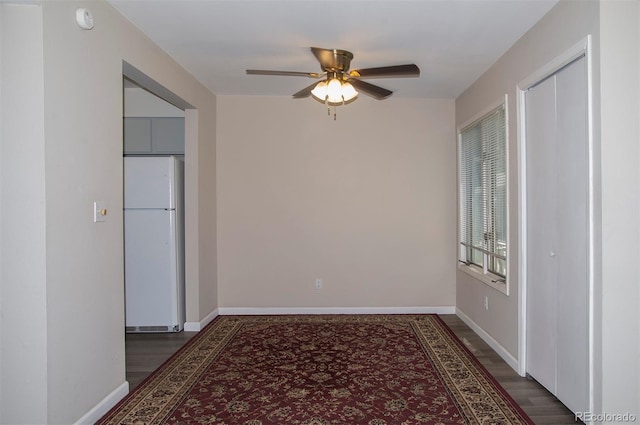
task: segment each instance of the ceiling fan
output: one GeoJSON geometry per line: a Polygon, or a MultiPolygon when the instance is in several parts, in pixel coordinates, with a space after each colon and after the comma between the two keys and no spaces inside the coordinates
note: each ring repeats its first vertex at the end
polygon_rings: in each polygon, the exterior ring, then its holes
{"type": "Polygon", "coordinates": [[[393,92],[382,87],[361,80],[367,78],[403,77],[419,77],[420,71],[416,64],[410,64],[369,68],[349,70],[351,61],[354,56],[351,52],[345,50],[310,47],[312,52],[319,62],[322,72],[303,72],[247,69],[246,73],[250,75],[299,76],[318,79],[323,78],[320,82],[312,84],[293,94],[293,98],[304,98],[311,95],[320,101],[332,106],[340,105],[354,100],[358,94],[357,90],[380,100],[389,97],[393,92]]]}

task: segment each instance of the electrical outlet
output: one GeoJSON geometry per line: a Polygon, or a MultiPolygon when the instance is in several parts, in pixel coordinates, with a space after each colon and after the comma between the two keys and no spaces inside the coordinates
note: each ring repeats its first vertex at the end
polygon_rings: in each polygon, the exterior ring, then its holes
{"type": "Polygon", "coordinates": [[[489,303],[488,296],[485,296],[484,299],[484,306],[485,310],[489,310],[489,303]]]}
{"type": "Polygon", "coordinates": [[[323,283],[322,279],[318,278],[315,281],[315,289],[318,290],[322,289],[323,287],[323,283]]]}

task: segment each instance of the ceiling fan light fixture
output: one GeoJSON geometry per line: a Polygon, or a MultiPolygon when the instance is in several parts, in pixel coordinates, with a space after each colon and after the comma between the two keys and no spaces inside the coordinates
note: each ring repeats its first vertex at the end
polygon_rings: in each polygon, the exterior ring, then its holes
{"type": "Polygon", "coordinates": [[[342,84],[342,95],[344,102],[348,102],[358,96],[358,93],[354,88],[349,82],[346,82],[342,84]]]}
{"type": "Polygon", "coordinates": [[[327,97],[327,82],[325,81],[320,81],[316,86],[311,92],[311,93],[314,97],[324,103],[327,97]]]}
{"type": "Polygon", "coordinates": [[[382,87],[367,82],[361,79],[371,78],[394,77],[420,77],[420,68],[414,64],[407,64],[350,70],[351,61],[354,57],[352,53],[346,50],[311,47],[312,52],[320,64],[321,72],[278,71],[274,70],[246,69],[246,74],[254,75],[301,76],[315,78],[325,78],[321,81],[312,84],[293,94],[294,100],[311,96],[316,100],[329,106],[337,106],[350,103],[357,99],[359,94],[355,87],[361,92],[379,100],[385,99],[390,96],[393,92],[382,87]]]}
{"type": "Polygon", "coordinates": [[[350,101],[354,99],[358,96],[358,93],[350,83],[341,81],[339,78],[334,77],[326,81],[322,81],[318,83],[311,93],[315,98],[324,103],[325,102],[331,105],[339,105],[350,101]]]}
{"type": "Polygon", "coordinates": [[[327,87],[327,101],[330,103],[342,103],[343,100],[342,95],[342,84],[337,78],[333,78],[328,82],[327,87]]]}

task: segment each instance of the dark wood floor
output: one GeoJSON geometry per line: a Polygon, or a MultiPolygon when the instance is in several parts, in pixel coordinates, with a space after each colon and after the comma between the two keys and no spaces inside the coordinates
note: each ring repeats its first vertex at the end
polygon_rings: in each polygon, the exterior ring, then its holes
{"type": "Polygon", "coordinates": [[[582,422],[576,421],[573,413],[569,410],[541,385],[534,380],[521,377],[491,348],[456,315],[440,315],[443,320],[500,384],[529,416],[537,425],[558,425],[581,424],[582,422]]]}
{"type": "Polygon", "coordinates": [[[126,378],[129,383],[131,391],[138,386],[143,380],[164,363],[167,359],[187,342],[191,338],[198,332],[181,332],[178,333],[126,334],[125,340],[126,347],[126,378]]]}
{"type": "MultiPolygon", "coordinates": [[[[574,421],[574,415],[552,395],[535,381],[521,377],[509,366],[476,334],[463,322],[454,315],[441,315],[444,321],[467,346],[470,350],[531,418],[538,425],[573,425],[582,423],[574,421]]],[[[183,332],[174,334],[126,334],[126,377],[131,390],[137,386],[195,334],[194,332],[183,332]]]]}

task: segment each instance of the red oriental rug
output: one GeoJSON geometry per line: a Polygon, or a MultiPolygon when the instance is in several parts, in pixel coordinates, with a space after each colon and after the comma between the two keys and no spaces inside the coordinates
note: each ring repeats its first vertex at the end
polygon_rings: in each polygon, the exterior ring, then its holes
{"type": "Polygon", "coordinates": [[[445,324],[436,315],[336,315],[332,316],[223,316],[216,319],[98,422],[102,424],[165,424],[320,425],[503,424],[529,424],[533,423],[470,353],[445,324]]]}

